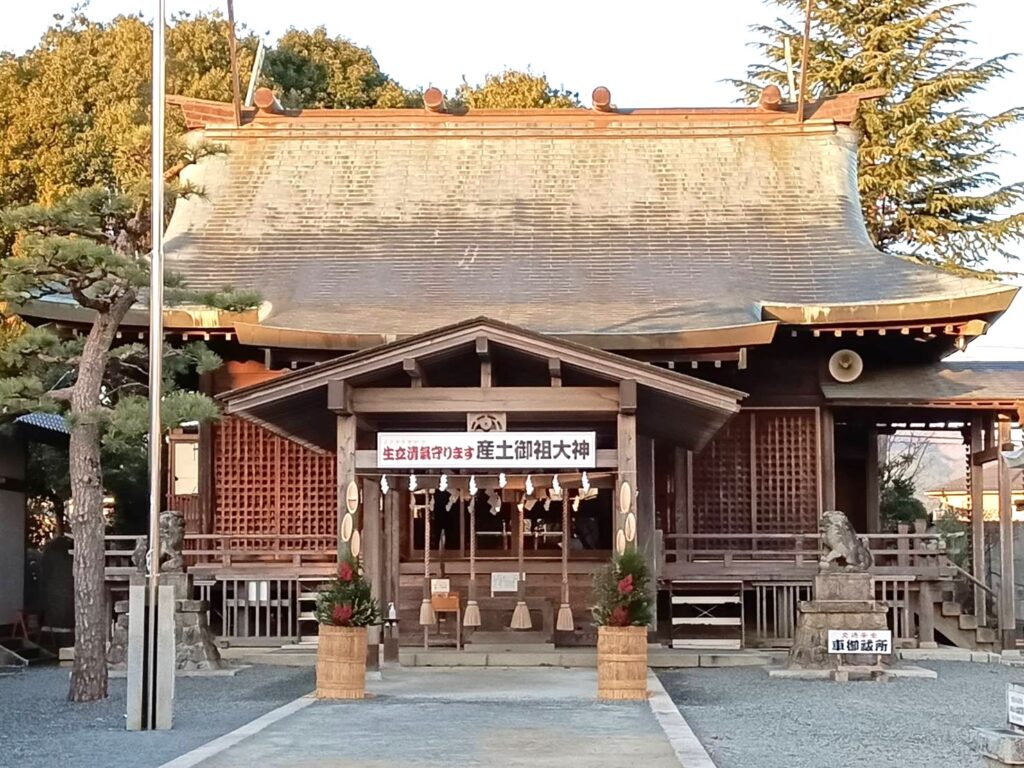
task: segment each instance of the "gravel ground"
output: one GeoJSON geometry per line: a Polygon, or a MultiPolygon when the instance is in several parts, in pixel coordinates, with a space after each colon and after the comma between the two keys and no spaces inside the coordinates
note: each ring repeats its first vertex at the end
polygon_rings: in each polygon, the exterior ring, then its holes
{"type": "Polygon", "coordinates": [[[59,765],[79,765],[100,768],[153,768],[222,735],[283,704],[310,692],[314,686],[313,668],[260,666],[242,670],[234,677],[181,678],[176,681],[175,726],[170,732],[130,733],[125,730],[125,679],[110,680],[110,697],[105,701],[87,704],[72,704],[66,701],[69,669],[53,667],[37,667],[12,675],[0,675],[0,765],[24,768],[52,768],[59,765]]]}
{"type": "Polygon", "coordinates": [[[973,743],[973,727],[998,727],[1005,722],[1005,683],[1024,682],[1024,670],[997,665],[958,663],[921,663],[938,672],[938,680],[902,679],[885,683],[772,680],[759,668],[693,669],[659,672],[659,678],[719,768],[837,768],[898,766],[902,768],[962,768],[978,765],[980,756],[973,743]]]}

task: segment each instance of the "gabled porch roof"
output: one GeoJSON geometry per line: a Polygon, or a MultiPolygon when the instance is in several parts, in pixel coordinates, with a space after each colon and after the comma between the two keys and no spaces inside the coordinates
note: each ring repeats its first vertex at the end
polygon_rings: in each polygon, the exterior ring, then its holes
{"type": "MultiPolygon", "coordinates": [[[[635,410],[640,431],[676,440],[680,444],[696,450],[703,446],[731,416],[738,412],[744,393],[619,355],[480,317],[361,351],[285,375],[280,378],[227,392],[219,396],[227,413],[255,421],[277,433],[324,451],[335,449],[335,420],[326,417],[329,406],[328,391],[334,381],[357,387],[384,381],[396,389],[411,387],[411,378],[404,372],[486,346],[556,365],[566,376],[589,382],[596,380],[619,389],[623,396],[611,410],[635,410]]],[[[504,386],[490,391],[505,393],[536,391],[536,387],[504,386]]],[[[428,400],[430,386],[423,387],[424,401],[428,400]]]]}

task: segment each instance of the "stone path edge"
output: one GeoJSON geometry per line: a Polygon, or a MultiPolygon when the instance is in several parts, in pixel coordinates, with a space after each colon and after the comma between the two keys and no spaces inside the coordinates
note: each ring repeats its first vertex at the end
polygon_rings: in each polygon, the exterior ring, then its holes
{"type": "Polygon", "coordinates": [[[311,705],[316,699],[312,694],[308,694],[275,709],[251,721],[236,729],[161,765],[159,768],[191,768],[224,751],[275,723],[311,705]]]}
{"type": "Polygon", "coordinates": [[[671,746],[683,768],[716,768],[715,764],[682,715],[654,672],[649,670],[648,674],[649,704],[656,719],[669,741],[671,746]]]}

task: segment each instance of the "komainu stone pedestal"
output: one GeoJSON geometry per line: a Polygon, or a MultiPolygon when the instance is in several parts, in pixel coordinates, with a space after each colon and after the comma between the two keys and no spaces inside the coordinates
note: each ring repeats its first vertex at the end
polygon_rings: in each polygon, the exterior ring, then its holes
{"type": "Polygon", "coordinates": [[[786,670],[802,670],[825,672],[821,676],[843,681],[851,677],[883,678],[885,670],[883,666],[892,657],[878,654],[828,654],[828,630],[849,630],[860,631],[887,630],[887,605],[874,599],[874,582],[870,573],[835,570],[825,570],[815,576],[814,599],[800,604],[794,639],[786,664],[786,670]]]}
{"type": "Polygon", "coordinates": [[[977,729],[976,734],[976,740],[981,752],[981,760],[979,764],[985,768],[1002,768],[1008,766],[1024,766],[1024,733],[1014,727],[1004,729],[977,729]]]}
{"type": "MultiPolygon", "coordinates": [[[[173,586],[175,595],[175,666],[176,670],[201,671],[222,669],[225,665],[214,642],[206,620],[207,605],[205,601],[191,599],[192,593],[190,579],[186,573],[161,573],[160,584],[173,586]]],[[[111,669],[122,670],[126,668],[128,636],[128,600],[115,602],[115,620],[107,655],[108,663],[111,669]]],[[[132,584],[145,584],[145,576],[132,576],[132,584]]]]}

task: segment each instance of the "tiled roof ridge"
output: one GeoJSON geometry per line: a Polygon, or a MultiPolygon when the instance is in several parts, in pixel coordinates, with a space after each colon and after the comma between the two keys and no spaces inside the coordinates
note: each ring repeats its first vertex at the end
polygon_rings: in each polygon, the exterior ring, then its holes
{"type": "MultiPolygon", "coordinates": [[[[799,125],[794,104],[780,102],[769,106],[632,108],[599,107],[591,108],[468,109],[458,114],[426,108],[378,109],[307,109],[287,110],[280,107],[270,94],[271,102],[264,107],[241,107],[241,128],[253,124],[285,124],[291,127],[318,127],[328,124],[361,123],[391,124],[399,128],[415,125],[422,130],[443,126],[514,121],[523,123],[525,128],[545,122],[551,127],[630,125],[648,122],[734,126],[738,124],[768,126],[791,129],[799,125]]],[[[861,102],[885,96],[883,89],[850,92],[824,98],[806,105],[804,115],[806,121],[851,124],[861,102]]],[[[188,128],[235,127],[232,103],[170,94],[166,103],[182,108],[188,128]]]]}

